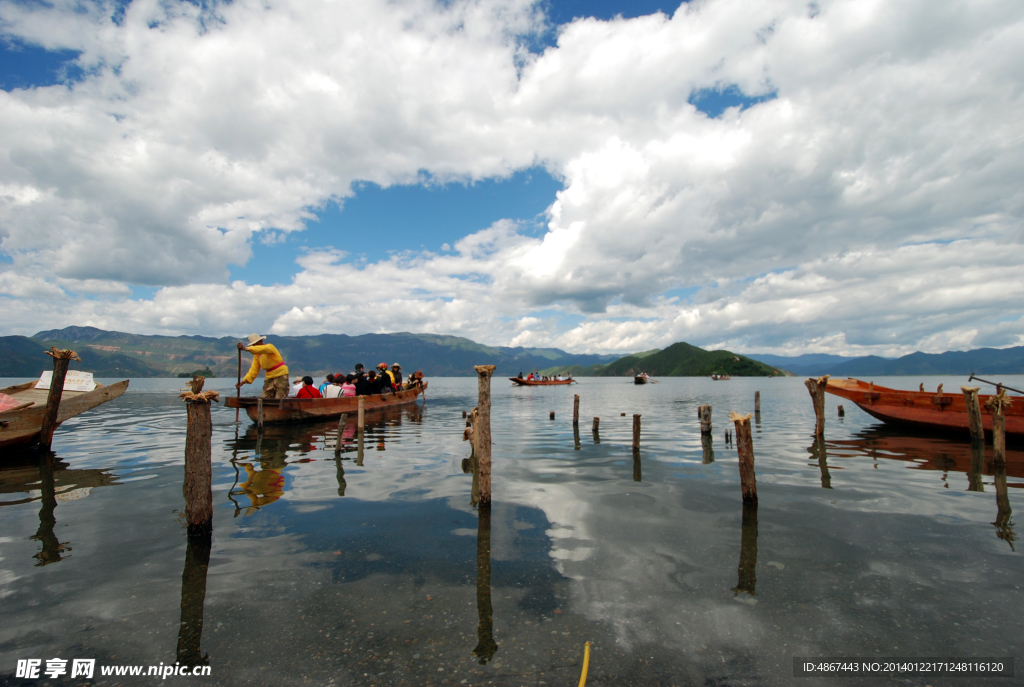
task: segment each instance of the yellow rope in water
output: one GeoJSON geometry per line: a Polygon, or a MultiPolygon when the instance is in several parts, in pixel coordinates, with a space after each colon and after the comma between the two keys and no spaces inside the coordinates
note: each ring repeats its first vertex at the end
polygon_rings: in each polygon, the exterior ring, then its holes
{"type": "Polygon", "coordinates": [[[585,687],[589,664],[590,650],[590,643],[589,641],[585,643],[584,651],[583,666],[579,683],[579,687],[585,687]]]}

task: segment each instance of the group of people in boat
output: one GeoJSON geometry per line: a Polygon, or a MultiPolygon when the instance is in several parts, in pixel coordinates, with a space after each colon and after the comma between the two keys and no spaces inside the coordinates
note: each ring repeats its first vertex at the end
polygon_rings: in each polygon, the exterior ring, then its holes
{"type": "MultiPolygon", "coordinates": [[[[528,381],[571,381],[572,379],[571,374],[563,375],[559,374],[553,376],[541,375],[538,373],[529,373],[525,380],[528,381]]],[[[518,379],[524,379],[523,372],[519,372],[518,379]]]]}
{"type": "Polygon", "coordinates": [[[277,348],[272,344],[266,343],[265,337],[254,333],[248,336],[248,347],[239,341],[238,350],[246,350],[254,356],[248,374],[235,386],[240,389],[242,385],[253,383],[261,370],[265,370],[265,379],[261,397],[268,399],[280,399],[292,396],[299,398],[334,398],[389,393],[415,388],[423,385],[423,371],[417,371],[404,381],[400,363],[394,363],[389,369],[386,363],[379,363],[376,370],[365,371],[363,364],[356,364],[353,373],[328,374],[322,384],[316,385],[310,375],[297,380],[290,386],[288,380],[289,370],[277,348]]]}

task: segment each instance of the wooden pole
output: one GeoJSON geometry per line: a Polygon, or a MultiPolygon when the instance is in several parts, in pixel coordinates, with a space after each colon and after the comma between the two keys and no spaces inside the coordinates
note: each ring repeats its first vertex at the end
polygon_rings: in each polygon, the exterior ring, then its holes
{"type": "Polygon", "coordinates": [[[212,503],[212,422],[210,410],[211,402],[217,402],[218,394],[214,391],[202,392],[204,378],[196,375],[190,384],[192,391],[181,394],[186,403],[187,413],[187,427],[185,447],[185,459],[184,492],[186,503],[186,517],[189,537],[207,535],[212,531],[213,508],[212,503]]]}
{"type": "Polygon", "coordinates": [[[979,397],[978,393],[980,389],[977,387],[960,386],[964,395],[969,423],[969,429],[972,441],[984,443],[984,431],[982,421],[982,417],[979,397]]]}
{"type": "Polygon", "coordinates": [[[702,404],[698,410],[698,415],[700,422],[700,428],[701,434],[711,434],[712,430],[712,406],[708,404],[702,404]]]}
{"type": "Polygon", "coordinates": [[[365,426],[365,397],[361,395],[358,399],[357,424],[357,429],[363,430],[365,426]]]}
{"type": "MultiPolygon", "coordinates": [[[[238,349],[237,377],[237,381],[239,385],[241,384],[242,374],[242,349],[238,349]]],[[[236,424],[239,420],[241,387],[237,385],[236,390],[236,397],[239,403],[236,407],[236,424]]]]}
{"type": "Polygon", "coordinates": [[[343,413],[340,417],[337,429],[336,438],[335,455],[336,459],[341,454],[343,435],[343,431],[347,423],[348,417],[348,413],[343,413]]]}
{"type": "Polygon", "coordinates": [[[261,433],[263,431],[264,423],[263,404],[263,400],[262,395],[258,400],[257,405],[258,409],[257,418],[258,431],[261,433]]]}
{"type": "Polygon", "coordinates": [[[579,422],[579,406],[580,398],[578,394],[574,394],[573,424],[574,426],[578,426],[579,422]]]}
{"type": "Polygon", "coordinates": [[[997,395],[990,398],[985,407],[992,412],[992,427],[993,459],[995,464],[1005,465],[1005,421],[1004,408],[1012,404],[1012,399],[1007,397],[1005,389],[997,387],[999,390],[997,395]]]}
{"type": "Polygon", "coordinates": [[[639,451],[640,447],[641,418],[641,414],[633,414],[633,427],[632,448],[634,452],[639,451]]]}
{"type": "Polygon", "coordinates": [[[360,427],[357,430],[357,465],[361,467],[363,466],[364,456],[364,428],[360,427]]]}
{"type": "Polygon", "coordinates": [[[755,391],[754,404],[755,408],[755,414],[760,414],[761,410],[760,395],[760,391],[755,391]]]}
{"type": "Polygon", "coordinates": [[[593,420],[592,426],[592,430],[593,432],[597,432],[599,431],[600,419],[599,417],[594,417],[593,420]]]}
{"type": "Polygon", "coordinates": [[[462,412],[462,417],[464,420],[467,416],[467,413],[464,409],[462,412]]]}
{"type": "Polygon", "coordinates": [[[49,451],[52,443],[52,438],[59,421],[59,409],[65,380],[70,360],[74,359],[80,362],[80,357],[72,350],[59,350],[52,346],[50,351],[46,351],[46,354],[53,358],[53,371],[45,409],[39,437],[39,445],[42,450],[49,451]]]}
{"type": "Polygon", "coordinates": [[[815,432],[817,436],[823,436],[825,424],[824,405],[824,397],[825,389],[829,375],[825,375],[816,379],[806,379],[805,384],[811,396],[813,404],[816,420],[816,428],[815,432]]]}
{"type": "Polygon", "coordinates": [[[968,472],[968,491],[984,492],[983,476],[985,448],[983,442],[971,441],[971,463],[968,472]]]}
{"type": "Polygon", "coordinates": [[[555,411],[550,411],[549,415],[549,419],[552,420],[556,419],[555,418],[555,411]]]}
{"type": "Polygon", "coordinates": [[[754,455],[749,414],[743,416],[731,411],[730,418],[734,423],[736,435],[736,441],[739,459],[739,468],[743,501],[757,503],[756,479],[754,465],[754,455]]]}
{"type": "Polygon", "coordinates": [[[840,404],[838,407],[838,417],[845,417],[845,411],[844,406],[840,404]]]}
{"type": "Polygon", "coordinates": [[[495,369],[495,365],[481,365],[474,368],[478,375],[478,415],[474,430],[474,435],[477,440],[480,490],[480,505],[487,505],[491,504],[491,437],[490,414],[491,407],[490,386],[491,377],[495,369]]]}
{"type": "Polygon", "coordinates": [[[600,437],[599,433],[600,419],[599,417],[594,417],[593,420],[592,431],[594,444],[600,444],[600,437]]]}

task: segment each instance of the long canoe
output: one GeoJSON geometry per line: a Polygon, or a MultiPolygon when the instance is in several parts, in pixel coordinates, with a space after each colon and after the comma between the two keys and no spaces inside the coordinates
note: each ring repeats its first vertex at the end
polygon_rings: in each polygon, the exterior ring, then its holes
{"type": "MultiPolygon", "coordinates": [[[[311,399],[290,397],[283,399],[263,399],[263,423],[294,423],[335,418],[345,413],[352,415],[358,412],[358,397],[325,398],[311,399]]],[[[423,386],[394,393],[368,395],[364,397],[364,407],[366,411],[399,406],[415,402],[420,394],[424,393],[427,387],[427,381],[423,386]]],[[[225,400],[225,407],[243,409],[252,421],[258,421],[260,397],[246,397],[238,398],[229,396],[225,400]]]]}
{"type": "MultiPolygon", "coordinates": [[[[825,388],[826,392],[848,399],[870,415],[882,421],[965,433],[969,432],[969,423],[964,395],[960,393],[898,390],[855,379],[830,379],[825,388]]],[[[1010,435],[1024,436],[1024,397],[1011,397],[1011,405],[1004,410],[1006,433],[1010,435]]],[[[979,395],[984,429],[990,433],[992,428],[992,413],[984,407],[992,395],[979,395]]]]}
{"type": "Polygon", "coordinates": [[[529,380],[517,377],[507,378],[518,386],[536,386],[559,385],[566,385],[574,383],[576,380],[529,380]]]}
{"type": "MultiPolygon", "coordinates": [[[[48,390],[35,388],[37,380],[4,388],[0,392],[16,399],[22,403],[23,407],[0,412],[0,447],[7,447],[31,444],[38,441],[47,402],[48,390]]],[[[129,385],[129,379],[110,385],[97,384],[95,389],[87,392],[63,390],[57,420],[58,426],[65,421],[122,395],[129,385]]]]}

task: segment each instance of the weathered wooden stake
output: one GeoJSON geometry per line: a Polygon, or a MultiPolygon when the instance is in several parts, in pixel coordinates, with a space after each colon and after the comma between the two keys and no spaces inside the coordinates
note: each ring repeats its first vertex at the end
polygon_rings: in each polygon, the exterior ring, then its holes
{"type": "Polygon", "coordinates": [[[549,415],[549,419],[552,420],[556,419],[555,418],[555,411],[550,411],[549,415]]]}
{"type": "Polygon", "coordinates": [[[357,457],[356,464],[361,467],[364,465],[364,427],[357,427],[357,457]]]}
{"type": "Polygon", "coordinates": [[[640,447],[641,418],[641,414],[633,414],[633,429],[632,448],[634,452],[639,451],[640,447]]]}
{"type": "Polygon", "coordinates": [[[595,416],[593,423],[592,431],[594,444],[600,444],[599,423],[599,418],[595,416]]]}
{"type": "Polygon", "coordinates": [[[258,431],[262,432],[264,425],[263,403],[263,399],[261,396],[258,400],[257,405],[258,415],[257,419],[258,431]]]}
{"type": "Polygon", "coordinates": [[[739,459],[739,468],[743,501],[757,503],[757,494],[754,464],[754,455],[750,422],[751,415],[740,415],[731,411],[730,418],[734,423],[736,435],[736,441],[739,459]]]}
{"type": "Polygon", "coordinates": [[[467,418],[467,413],[464,409],[462,412],[462,418],[467,418]]]}
{"type": "Polygon", "coordinates": [[[593,432],[597,432],[599,431],[600,419],[599,417],[594,417],[593,420],[592,426],[592,430],[593,432]]]}
{"type": "Polygon", "coordinates": [[[816,379],[806,379],[805,384],[811,396],[813,404],[816,420],[816,436],[823,436],[825,427],[824,400],[825,389],[829,375],[825,375],[816,379]]]}
{"type": "Polygon", "coordinates": [[[754,406],[755,414],[760,414],[761,410],[760,395],[760,391],[755,391],[754,406]]]}
{"type": "Polygon", "coordinates": [[[999,392],[986,403],[986,407],[992,411],[992,427],[993,459],[995,464],[1005,464],[1005,421],[1004,408],[1013,402],[1006,395],[1006,389],[999,388],[999,392]]]}
{"type": "Polygon", "coordinates": [[[579,422],[579,404],[580,398],[578,394],[574,394],[573,424],[574,426],[578,426],[579,422]]]}
{"type": "Polygon", "coordinates": [[[343,413],[340,417],[337,429],[336,439],[335,454],[336,457],[340,456],[342,447],[343,431],[347,423],[348,417],[348,413],[343,413]]]}
{"type": "Polygon", "coordinates": [[[844,405],[839,405],[838,408],[838,417],[845,417],[845,410],[843,406],[844,405]]]}
{"type": "Polygon", "coordinates": [[[211,456],[212,422],[210,410],[210,404],[217,401],[218,393],[214,391],[202,392],[204,378],[196,375],[190,384],[192,391],[181,394],[186,403],[187,413],[187,426],[185,448],[185,465],[184,494],[186,502],[186,516],[189,536],[208,535],[212,530],[212,463],[211,456]]]}
{"type": "Polygon", "coordinates": [[[357,424],[357,429],[362,430],[365,426],[365,397],[361,395],[358,399],[357,424]]]}
{"type": "Polygon", "coordinates": [[[490,385],[491,377],[495,369],[495,365],[481,365],[474,367],[478,375],[478,401],[477,416],[474,423],[474,433],[477,443],[477,456],[480,487],[480,505],[489,505],[491,501],[491,437],[490,414],[491,406],[490,385]]]}
{"type": "Polygon", "coordinates": [[[961,389],[964,395],[969,423],[969,429],[972,441],[977,442],[984,443],[984,431],[983,427],[978,387],[972,387],[962,386],[961,389]]]}
{"type": "Polygon", "coordinates": [[[621,411],[620,416],[626,416],[626,413],[621,411]]]}
{"type": "Polygon", "coordinates": [[[698,415],[700,422],[700,428],[701,434],[712,434],[712,406],[708,404],[702,404],[698,410],[698,415]]]}
{"type": "Polygon", "coordinates": [[[74,359],[80,361],[80,357],[72,350],[60,350],[52,347],[45,353],[53,358],[53,371],[39,438],[39,445],[42,450],[49,451],[52,443],[52,438],[59,421],[59,408],[62,396],[63,388],[70,360],[74,359]]]}

